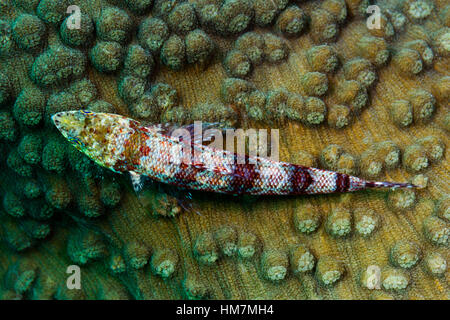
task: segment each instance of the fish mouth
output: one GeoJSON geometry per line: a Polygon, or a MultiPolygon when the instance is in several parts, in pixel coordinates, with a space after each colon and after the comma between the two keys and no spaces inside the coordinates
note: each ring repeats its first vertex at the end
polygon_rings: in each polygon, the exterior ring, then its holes
{"type": "Polygon", "coordinates": [[[58,112],[51,116],[51,119],[55,126],[60,130],[61,122],[62,118],[67,114],[64,112],[58,112]]]}
{"type": "Polygon", "coordinates": [[[77,111],[61,111],[63,112],[58,112],[52,115],[51,119],[58,130],[64,135],[75,129],[76,126],[82,124],[77,121],[77,120],[75,116],[77,111]]]}

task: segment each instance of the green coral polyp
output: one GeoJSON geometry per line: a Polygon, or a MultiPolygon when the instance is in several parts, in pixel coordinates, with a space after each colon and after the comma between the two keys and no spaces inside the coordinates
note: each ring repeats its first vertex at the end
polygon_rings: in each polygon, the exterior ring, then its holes
{"type": "Polygon", "coordinates": [[[191,64],[196,63],[205,63],[209,61],[212,57],[214,53],[216,46],[213,40],[203,31],[199,29],[197,29],[188,33],[185,39],[186,49],[187,62],[191,64]]]}
{"type": "Polygon", "coordinates": [[[87,217],[90,218],[96,218],[100,216],[104,213],[104,208],[102,203],[97,195],[91,194],[87,192],[81,195],[77,201],[78,205],[79,211],[87,217]]]}
{"type": "Polygon", "coordinates": [[[27,220],[22,221],[21,225],[25,232],[31,237],[35,239],[41,240],[45,238],[50,234],[51,230],[50,225],[46,223],[39,222],[31,219],[27,219],[27,220]]]}
{"type": "Polygon", "coordinates": [[[314,268],[315,264],[315,258],[309,249],[308,249],[300,245],[291,249],[290,256],[290,263],[294,273],[302,273],[310,271],[314,268]]]}
{"type": "Polygon", "coordinates": [[[232,227],[228,226],[226,226],[217,230],[214,235],[217,243],[224,256],[228,256],[229,257],[234,256],[237,250],[237,234],[236,230],[232,227]]]}
{"type": "Polygon", "coordinates": [[[170,34],[169,29],[167,25],[163,20],[156,18],[147,18],[141,23],[139,27],[137,36],[140,44],[145,48],[149,50],[153,53],[158,53],[160,50],[164,42],[168,39],[170,34]]]}
{"type": "Polygon", "coordinates": [[[124,0],[123,2],[125,3],[130,10],[139,15],[143,15],[149,11],[153,3],[153,0],[124,0]]]}
{"type": "Polygon", "coordinates": [[[119,80],[118,87],[119,94],[122,99],[128,103],[131,103],[136,101],[144,94],[146,86],[146,81],[141,78],[136,77],[132,76],[126,76],[119,80]]]}
{"type": "Polygon", "coordinates": [[[9,141],[13,141],[16,137],[16,133],[17,131],[15,123],[10,113],[4,111],[0,111],[0,139],[9,141]]]}
{"type": "Polygon", "coordinates": [[[99,259],[105,256],[107,252],[106,246],[100,236],[92,231],[88,231],[76,230],[69,235],[67,245],[67,253],[71,260],[75,263],[82,265],[84,265],[94,260],[99,259]]]}
{"type": "Polygon", "coordinates": [[[15,119],[20,123],[29,126],[34,126],[38,125],[41,121],[43,117],[44,112],[46,103],[46,99],[45,95],[42,91],[37,88],[33,87],[24,88],[19,95],[16,100],[13,107],[13,111],[15,119]]]}
{"type": "Polygon", "coordinates": [[[153,273],[159,276],[164,279],[169,278],[173,276],[178,266],[178,257],[177,253],[173,250],[169,249],[162,249],[156,251],[154,255],[152,256],[150,264],[152,269],[153,273]]]}
{"type": "Polygon", "coordinates": [[[43,146],[42,145],[42,138],[37,134],[29,134],[24,136],[20,142],[18,147],[18,151],[21,156],[24,160],[26,162],[30,164],[36,164],[41,161],[42,151],[43,146]]]}
{"type": "Polygon", "coordinates": [[[40,185],[37,181],[32,179],[29,179],[23,182],[23,190],[25,197],[27,197],[29,199],[34,199],[40,196],[42,192],[41,186],[40,185]]]}
{"type": "Polygon", "coordinates": [[[246,32],[237,39],[234,44],[234,48],[242,52],[250,59],[253,64],[257,65],[261,63],[264,59],[263,52],[264,41],[261,35],[255,32],[246,32]]]}
{"type": "Polygon", "coordinates": [[[121,193],[120,186],[117,182],[113,181],[103,180],[100,187],[100,199],[105,206],[109,207],[113,207],[117,206],[121,199],[121,193]]]}
{"type": "Polygon", "coordinates": [[[376,229],[380,227],[380,217],[376,212],[371,209],[357,208],[354,212],[354,219],[355,231],[360,235],[364,237],[368,237],[372,235],[376,230],[376,229]]]}
{"type": "Polygon", "coordinates": [[[93,65],[98,71],[103,72],[113,72],[119,69],[122,64],[123,60],[123,48],[119,43],[111,41],[98,41],[90,51],[89,57],[93,65]]]}
{"type": "Polygon", "coordinates": [[[431,275],[435,277],[442,277],[445,273],[447,269],[447,262],[444,256],[438,252],[431,252],[427,254],[428,255],[424,258],[425,266],[425,270],[431,275]]]}
{"type": "Polygon", "coordinates": [[[181,34],[185,34],[190,31],[194,30],[197,26],[197,19],[194,8],[192,4],[187,2],[183,2],[175,6],[168,16],[167,22],[171,30],[177,33],[181,34]]]}
{"type": "Polygon", "coordinates": [[[245,77],[250,73],[251,69],[251,63],[248,57],[243,53],[237,50],[231,50],[227,55],[224,61],[224,65],[225,69],[230,76],[235,77],[245,77]]]}
{"type": "Polygon", "coordinates": [[[90,44],[94,37],[94,24],[90,16],[82,11],[80,18],[80,29],[75,28],[69,29],[68,24],[72,18],[69,16],[61,23],[59,32],[62,40],[67,45],[75,47],[84,47],[90,44]]]}
{"type": "Polygon", "coordinates": [[[3,207],[6,212],[7,213],[11,216],[17,218],[23,217],[25,215],[26,211],[21,202],[21,200],[18,196],[11,192],[6,192],[3,198],[3,207]]]}
{"type": "Polygon", "coordinates": [[[37,17],[32,15],[26,14],[22,14],[15,20],[12,26],[12,36],[14,40],[21,49],[26,50],[34,50],[41,46],[43,42],[46,28],[43,22],[37,17]]]}
{"type": "Polygon", "coordinates": [[[305,234],[309,234],[317,230],[321,222],[321,216],[319,212],[310,204],[305,203],[305,204],[298,207],[294,212],[294,224],[296,229],[300,232],[305,234]]]}
{"type": "Polygon", "coordinates": [[[335,72],[339,65],[339,59],[335,50],[332,46],[328,45],[318,45],[320,46],[315,46],[306,51],[307,60],[313,71],[319,72],[330,73],[335,72]]]}
{"type": "Polygon", "coordinates": [[[136,270],[143,268],[147,264],[151,254],[151,249],[143,243],[134,241],[126,244],[124,250],[124,257],[126,262],[129,267],[136,270]]]}
{"type": "Polygon", "coordinates": [[[238,236],[237,251],[238,254],[240,258],[245,259],[249,259],[255,256],[255,255],[258,251],[258,249],[259,245],[257,236],[255,234],[248,232],[240,232],[238,236]]]}
{"type": "Polygon", "coordinates": [[[400,269],[390,268],[392,267],[387,267],[382,270],[381,277],[381,281],[382,287],[386,290],[399,291],[403,290],[407,288],[410,282],[410,278],[408,274],[404,271],[400,269]]]}
{"type": "Polygon", "coordinates": [[[317,280],[322,286],[326,287],[330,287],[336,284],[336,282],[340,280],[343,276],[345,272],[344,266],[338,260],[333,257],[329,256],[321,256],[318,260],[315,271],[315,276],[317,280]]]}
{"type": "Polygon", "coordinates": [[[444,246],[448,246],[450,237],[450,228],[448,224],[443,220],[438,217],[434,216],[430,216],[423,220],[423,231],[426,238],[432,243],[436,245],[444,246]]]}
{"type": "Polygon", "coordinates": [[[12,32],[10,23],[4,20],[0,20],[0,55],[8,56],[13,50],[15,48],[13,39],[12,38],[12,32]]]}
{"type": "Polygon", "coordinates": [[[25,177],[31,177],[33,174],[33,167],[25,162],[22,158],[17,150],[18,149],[14,149],[8,154],[7,159],[7,161],[6,161],[9,168],[19,175],[25,177]]]}
{"type": "Polygon", "coordinates": [[[52,46],[36,58],[31,67],[30,78],[38,85],[42,87],[49,87],[62,84],[79,77],[84,73],[86,65],[86,57],[81,51],[63,46],[52,46]]]}
{"type": "Polygon", "coordinates": [[[98,93],[97,89],[94,83],[86,78],[77,80],[72,83],[67,90],[67,92],[75,96],[76,99],[80,102],[81,106],[86,106],[91,102],[97,97],[98,93]]]}
{"type": "Polygon", "coordinates": [[[102,10],[100,16],[96,22],[96,31],[99,39],[106,41],[113,41],[123,43],[127,40],[130,34],[132,27],[132,22],[129,16],[125,11],[115,7],[109,7],[102,10]]]}
{"type": "Polygon", "coordinates": [[[342,208],[335,208],[329,215],[325,224],[325,228],[330,235],[334,237],[344,237],[350,234],[352,230],[353,218],[351,213],[348,209],[342,208]]]}
{"type": "Polygon", "coordinates": [[[36,9],[37,14],[39,18],[40,18],[47,23],[55,25],[61,22],[65,18],[67,8],[70,4],[68,0],[41,0],[38,5],[36,9]]]}
{"type": "Polygon", "coordinates": [[[278,31],[288,36],[297,36],[303,31],[307,24],[308,18],[303,10],[298,7],[299,6],[292,5],[283,10],[278,17],[276,23],[276,27],[278,31]]]}
{"type": "Polygon", "coordinates": [[[57,178],[53,178],[51,182],[50,180],[45,194],[46,202],[55,208],[61,210],[67,208],[72,199],[72,195],[70,190],[65,180],[59,177],[57,178]]]}
{"type": "Polygon", "coordinates": [[[212,234],[207,232],[200,235],[195,242],[193,252],[197,259],[202,263],[208,265],[214,264],[219,258],[219,252],[216,243],[212,234]]]}
{"type": "Polygon", "coordinates": [[[288,267],[289,263],[288,256],[285,252],[278,250],[272,249],[263,252],[261,259],[261,267],[264,278],[271,281],[276,282],[283,280],[286,276],[288,272],[288,267]]]}
{"type": "Polygon", "coordinates": [[[185,43],[182,38],[176,35],[172,35],[165,41],[162,47],[160,57],[162,62],[168,67],[173,70],[177,71],[183,68],[186,62],[186,47],[185,43]]]}
{"type": "Polygon", "coordinates": [[[417,244],[411,241],[400,240],[391,249],[390,254],[390,258],[393,265],[407,269],[414,267],[418,262],[421,257],[421,251],[417,244]]]}
{"type": "Polygon", "coordinates": [[[130,45],[126,54],[124,62],[124,73],[129,74],[136,77],[145,78],[151,75],[154,67],[155,63],[153,56],[148,52],[144,50],[141,46],[137,45],[130,45]]]}

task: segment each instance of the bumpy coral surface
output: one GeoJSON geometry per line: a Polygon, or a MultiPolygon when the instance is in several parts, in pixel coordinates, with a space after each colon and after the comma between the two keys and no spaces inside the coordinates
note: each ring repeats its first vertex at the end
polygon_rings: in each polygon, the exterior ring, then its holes
{"type": "Polygon", "coordinates": [[[5,0],[0,3],[0,299],[417,299],[450,299],[450,250],[448,134],[450,130],[449,100],[450,94],[449,4],[442,0],[386,0],[370,1],[380,7],[380,28],[373,28],[373,19],[367,11],[369,1],[347,0],[292,1],[240,0],[119,0],[31,1],[5,0]],[[340,171],[373,180],[411,181],[424,187],[416,190],[367,191],[354,194],[299,197],[246,199],[194,192],[192,199],[179,190],[149,185],[139,196],[131,189],[129,178],[101,168],[70,145],[58,133],[49,119],[55,112],[75,109],[117,113],[151,123],[189,124],[197,120],[215,122],[226,128],[279,129],[279,160],[340,171]],[[82,270],[82,290],[69,290],[66,285],[69,265],[79,265],[82,270]],[[69,5],[77,5],[81,11],[80,29],[73,29],[73,19],[66,10],[69,5]]]}

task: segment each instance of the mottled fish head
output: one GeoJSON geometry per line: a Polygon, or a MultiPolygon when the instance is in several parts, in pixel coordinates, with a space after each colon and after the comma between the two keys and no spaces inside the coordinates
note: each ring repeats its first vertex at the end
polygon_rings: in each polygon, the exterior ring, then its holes
{"type": "Polygon", "coordinates": [[[112,170],[118,158],[123,151],[123,143],[127,136],[133,133],[134,130],[130,128],[130,121],[135,121],[119,115],[104,113],[96,113],[86,110],[77,110],[75,111],[59,112],[53,115],[52,119],[56,127],[67,140],[77,149],[85,154],[98,164],[112,170]]]}

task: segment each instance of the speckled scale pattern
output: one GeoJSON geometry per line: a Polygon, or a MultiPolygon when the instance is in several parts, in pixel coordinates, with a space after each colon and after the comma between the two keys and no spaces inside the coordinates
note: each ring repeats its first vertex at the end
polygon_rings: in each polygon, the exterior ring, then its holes
{"type": "Polygon", "coordinates": [[[117,115],[88,112],[77,117],[87,117],[82,123],[83,128],[72,129],[83,141],[85,145],[74,145],[81,151],[87,154],[99,164],[117,172],[124,172],[128,171],[140,175],[144,175],[154,180],[189,189],[239,195],[243,194],[260,195],[280,195],[313,194],[354,191],[365,188],[365,182],[358,178],[339,173],[282,162],[260,157],[244,157],[244,161],[238,161],[238,155],[224,150],[217,149],[200,144],[185,142],[161,130],[161,126],[156,125],[147,127],[132,119],[117,115]],[[184,155],[190,154],[192,161],[184,161],[184,155]]]}

